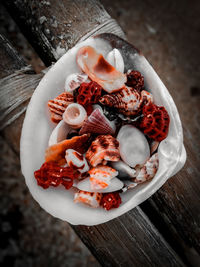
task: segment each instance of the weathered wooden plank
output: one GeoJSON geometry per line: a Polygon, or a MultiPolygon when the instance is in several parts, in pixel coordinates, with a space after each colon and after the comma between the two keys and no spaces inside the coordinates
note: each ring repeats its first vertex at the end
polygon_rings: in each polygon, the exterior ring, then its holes
{"type": "MultiPolygon", "coordinates": [[[[128,264],[130,266],[134,265],[137,266],[184,266],[183,263],[173,250],[165,241],[149,220],[141,210],[140,208],[136,208],[117,219],[103,225],[92,227],[76,226],[72,226],[74,229],[82,239],[85,244],[89,246],[100,262],[105,266],[124,266],[128,264]]],[[[8,135],[4,137],[13,144],[17,132],[13,131],[8,135]]],[[[21,85],[23,88],[23,80],[21,85]]],[[[16,125],[16,129],[20,127],[16,125]]]]}
{"type": "MultiPolygon", "coordinates": [[[[185,168],[178,174],[168,182],[151,198],[142,205],[144,210],[154,223],[158,225],[158,219],[159,221],[159,228],[171,244],[179,253],[191,262],[193,258],[199,259],[199,246],[200,242],[199,235],[199,224],[200,226],[199,217],[199,184],[198,179],[199,175],[198,162],[198,155],[191,149],[192,145],[190,141],[192,139],[192,134],[190,129],[191,139],[188,139],[188,133],[185,137],[186,148],[188,155],[188,159],[185,168]],[[158,215],[155,218],[154,215],[158,215]],[[164,234],[166,230],[167,234],[164,234]]],[[[51,56],[47,55],[45,51],[45,41],[39,37],[40,42],[43,42],[42,49],[43,56],[47,58],[55,58],[54,54],[57,49],[59,42],[59,38],[55,43],[47,36],[48,41],[51,45],[47,53],[51,53],[51,56]]],[[[28,19],[26,10],[21,10],[21,8],[17,6],[17,14],[24,18],[18,20],[25,22],[28,19]]],[[[55,12],[54,15],[61,25],[64,20],[63,16],[55,12]]],[[[60,33],[58,28],[53,27],[53,33],[58,37],[60,33]]],[[[44,14],[48,21],[50,18],[47,13],[39,13],[37,12],[41,18],[44,14]]],[[[40,32],[40,18],[33,22],[35,22],[38,27],[38,31],[40,32]]],[[[42,23],[43,27],[41,32],[45,33],[46,25],[42,23]]],[[[31,23],[27,27],[28,31],[31,31],[31,23]]],[[[8,7],[14,6],[8,1],[8,7]]],[[[51,25],[47,24],[47,28],[51,27],[51,25]]],[[[65,38],[63,44],[68,41],[65,38]]],[[[100,26],[101,30],[105,28],[100,26]]],[[[49,6],[50,10],[51,2],[51,0],[49,6]]],[[[36,6],[33,7],[37,10],[36,6]]]]}
{"type": "Polygon", "coordinates": [[[13,1],[11,0],[5,0],[4,3],[13,17],[19,25],[22,31],[38,53],[46,65],[51,65],[52,62],[58,59],[70,48],[82,38],[86,38],[92,34],[96,33],[100,33],[103,31],[107,31],[112,32],[123,37],[125,37],[123,32],[119,26],[116,27],[116,21],[109,16],[99,1],[93,0],[88,1],[86,0],[79,1],[63,0],[56,1],[52,0],[46,1],[40,1],[34,0],[30,1],[18,0],[13,1]]]}

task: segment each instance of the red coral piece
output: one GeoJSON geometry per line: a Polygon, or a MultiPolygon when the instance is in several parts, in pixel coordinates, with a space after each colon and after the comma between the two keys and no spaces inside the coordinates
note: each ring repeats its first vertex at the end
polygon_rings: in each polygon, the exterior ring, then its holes
{"type": "Polygon", "coordinates": [[[139,71],[136,71],[132,70],[131,72],[127,73],[127,80],[126,85],[127,85],[134,88],[135,89],[140,92],[144,87],[144,78],[139,71]]]}
{"type": "Polygon", "coordinates": [[[99,100],[101,96],[102,88],[98,83],[92,81],[89,83],[83,83],[81,84],[79,89],[78,90],[77,102],[85,107],[88,114],[88,115],[92,112],[91,107],[92,109],[92,104],[98,103],[99,100]]]}
{"type": "Polygon", "coordinates": [[[103,195],[101,199],[100,205],[107,210],[109,210],[113,208],[118,208],[120,205],[122,201],[121,202],[121,198],[118,192],[113,192],[111,193],[105,193],[101,194],[103,195]]]}
{"type": "Polygon", "coordinates": [[[159,142],[166,138],[168,132],[170,120],[167,110],[163,107],[156,106],[155,104],[150,103],[149,105],[145,105],[143,108],[142,112],[144,116],[141,121],[140,123],[140,127],[144,133],[145,134],[152,139],[159,142]]]}
{"type": "Polygon", "coordinates": [[[56,162],[50,161],[51,162],[46,162],[42,165],[40,169],[35,171],[34,175],[37,181],[38,185],[46,189],[50,186],[52,186],[56,187],[61,184],[67,189],[71,188],[73,184],[73,179],[78,177],[78,174],[73,168],[69,167],[63,167],[59,166],[56,162]]]}

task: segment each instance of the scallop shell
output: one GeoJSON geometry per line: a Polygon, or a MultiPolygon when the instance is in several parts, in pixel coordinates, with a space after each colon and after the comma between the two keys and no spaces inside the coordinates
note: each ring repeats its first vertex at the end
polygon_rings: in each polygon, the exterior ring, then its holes
{"type": "Polygon", "coordinates": [[[123,182],[118,179],[119,178],[114,177],[111,181],[108,187],[107,187],[103,189],[96,189],[96,190],[91,188],[91,184],[90,179],[89,177],[86,178],[76,184],[76,186],[78,189],[90,192],[92,192],[107,193],[117,191],[123,188],[124,185],[123,182]]]}
{"type": "Polygon", "coordinates": [[[65,82],[65,91],[69,93],[73,94],[73,91],[80,86],[81,83],[85,82],[88,78],[89,77],[85,74],[81,73],[75,73],[68,75],[65,82]]]}
{"type": "Polygon", "coordinates": [[[183,167],[186,157],[183,141],[182,127],[178,112],[171,96],[156,73],[148,62],[141,53],[128,43],[120,38],[112,34],[105,33],[97,36],[89,38],[85,41],[79,43],[71,49],[56,63],[51,68],[45,75],[34,92],[28,107],[25,118],[22,131],[20,152],[21,154],[21,162],[22,172],[25,178],[27,186],[35,200],[39,203],[41,207],[54,216],[72,224],[93,225],[104,223],[117,217],[132,209],[147,199],[161,187],[166,181],[183,167]],[[140,71],[144,77],[146,87],[153,95],[155,104],[166,108],[170,117],[170,123],[169,132],[167,138],[161,142],[158,148],[159,166],[156,174],[153,179],[139,185],[121,195],[122,199],[122,203],[119,208],[107,211],[101,208],[93,209],[84,205],[76,205],[73,200],[74,188],[67,191],[61,188],[57,188],[57,190],[44,190],[38,187],[33,175],[34,171],[40,167],[44,161],[44,155],[48,142],[48,138],[53,130],[53,123],[46,119],[48,112],[46,102],[56,94],[62,93],[66,76],[73,73],[80,72],[80,68],[76,65],[76,55],[78,50],[84,46],[92,46],[105,57],[113,48],[117,48],[123,57],[125,68],[125,72],[129,69],[134,69],[140,71]]]}
{"type": "Polygon", "coordinates": [[[106,59],[108,62],[110,64],[119,71],[119,72],[124,73],[124,63],[123,58],[121,54],[118,49],[115,48],[111,51],[110,51],[106,57],[106,59]]]}
{"type": "Polygon", "coordinates": [[[100,206],[100,202],[101,200],[102,194],[97,192],[97,193],[82,191],[84,190],[79,190],[76,194],[75,192],[74,199],[74,203],[78,203],[78,202],[86,204],[94,208],[96,208],[100,206]]]}
{"type": "Polygon", "coordinates": [[[57,123],[62,120],[62,116],[64,112],[68,105],[74,102],[74,99],[72,95],[66,92],[63,92],[63,93],[59,95],[55,98],[53,100],[49,100],[48,102],[48,106],[50,110],[51,114],[51,120],[56,123],[57,123]]]}
{"type": "Polygon", "coordinates": [[[100,164],[104,161],[118,161],[120,158],[119,150],[118,148],[119,144],[117,140],[113,137],[110,135],[99,135],[92,143],[87,152],[86,153],[86,158],[90,164],[94,167],[95,167],[99,164],[100,164]]]}
{"type": "Polygon", "coordinates": [[[96,108],[91,114],[86,121],[85,121],[80,130],[80,134],[88,133],[107,134],[114,134],[116,129],[111,123],[105,116],[101,110],[102,109],[96,108]]]}
{"type": "Polygon", "coordinates": [[[121,179],[133,178],[135,176],[136,172],[136,170],[132,168],[131,168],[124,162],[120,160],[120,161],[115,162],[111,162],[111,166],[118,171],[118,177],[121,179]]]}
{"type": "Polygon", "coordinates": [[[74,149],[79,152],[82,153],[84,153],[87,146],[87,142],[89,138],[89,135],[85,134],[84,135],[72,137],[71,139],[68,139],[51,146],[46,149],[45,156],[45,161],[47,162],[52,161],[56,161],[60,163],[61,164],[66,163],[65,158],[65,151],[68,149],[74,149]]]}
{"type": "Polygon", "coordinates": [[[144,102],[148,103],[153,100],[152,95],[148,92],[144,90],[140,93],[136,90],[133,88],[126,86],[124,86],[120,91],[115,93],[102,96],[99,101],[102,104],[110,107],[114,107],[118,109],[120,113],[121,113],[128,116],[132,115],[136,115],[142,106],[144,102]]]}
{"type": "Polygon", "coordinates": [[[78,129],[81,128],[81,127],[86,119],[87,119],[87,113],[85,109],[82,105],[75,103],[73,103],[69,105],[68,106],[63,114],[63,120],[74,129],[78,129]]]}
{"type": "Polygon", "coordinates": [[[84,156],[80,153],[73,149],[67,149],[65,152],[65,158],[68,165],[68,166],[72,167],[76,169],[81,173],[84,173],[88,171],[89,169],[88,163],[87,162],[84,156]]]}
{"type": "Polygon", "coordinates": [[[68,134],[71,130],[71,129],[62,119],[56,126],[52,132],[49,139],[48,145],[50,146],[58,143],[66,139],[68,134]]]}
{"type": "Polygon", "coordinates": [[[93,47],[89,46],[84,46],[79,49],[76,57],[77,59],[77,63],[82,70],[84,72],[89,76],[91,80],[96,82],[103,87],[103,89],[109,93],[116,91],[123,87],[127,79],[126,75],[118,71],[110,64],[106,61],[102,54],[99,54],[93,47]]]}
{"type": "Polygon", "coordinates": [[[130,167],[134,167],[137,165],[141,165],[145,163],[150,156],[150,150],[149,145],[143,133],[135,127],[131,125],[126,125],[122,126],[117,136],[117,140],[119,141],[119,145],[120,155],[124,162],[130,166],[130,167]]]}

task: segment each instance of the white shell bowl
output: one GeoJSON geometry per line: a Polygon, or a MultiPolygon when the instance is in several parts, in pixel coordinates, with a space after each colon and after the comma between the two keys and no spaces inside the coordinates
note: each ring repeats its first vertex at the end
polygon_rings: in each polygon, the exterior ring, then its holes
{"type": "Polygon", "coordinates": [[[123,194],[121,194],[122,199],[122,203],[119,208],[107,211],[102,208],[94,209],[82,204],[76,204],[73,202],[74,192],[73,188],[67,191],[63,187],[44,189],[38,186],[34,175],[34,171],[40,168],[44,161],[45,151],[48,145],[48,141],[53,129],[55,128],[55,124],[50,121],[50,114],[47,104],[48,100],[54,98],[64,91],[65,78],[70,74],[80,72],[75,60],[78,49],[83,46],[88,45],[93,47],[105,57],[113,48],[100,36],[92,39],[92,37],[83,42],[79,43],[59,59],[46,74],[41,81],[35,91],[32,97],[27,110],[22,131],[20,148],[21,168],[27,185],[32,195],[42,208],[53,216],[75,225],[95,225],[106,222],[119,216],[132,209],[147,199],[161,187],[168,179],[179,171],[183,166],[186,159],[186,155],[183,143],[183,136],[181,123],[177,109],[173,100],[168,91],[154,70],[145,58],[137,52],[130,57],[130,65],[137,66],[137,70],[141,72],[145,80],[145,86],[151,90],[156,104],[165,106],[170,116],[170,126],[167,138],[160,143],[158,151],[159,157],[159,168],[154,178],[150,181],[144,184],[139,185],[123,194]]]}

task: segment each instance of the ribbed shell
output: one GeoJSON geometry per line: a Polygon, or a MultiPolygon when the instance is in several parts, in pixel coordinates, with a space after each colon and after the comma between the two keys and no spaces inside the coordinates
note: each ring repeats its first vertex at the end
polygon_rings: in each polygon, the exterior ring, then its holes
{"type": "Polygon", "coordinates": [[[85,122],[80,130],[80,134],[90,133],[105,134],[113,134],[115,133],[115,129],[113,127],[111,123],[105,116],[102,111],[98,108],[96,108],[91,114],[85,122]]]}
{"type": "Polygon", "coordinates": [[[64,92],[52,100],[49,100],[48,102],[48,106],[50,110],[51,114],[51,120],[56,123],[57,123],[62,120],[62,115],[69,104],[73,103],[74,102],[74,98],[72,94],[65,92],[64,92]]]}
{"type": "Polygon", "coordinates": [[[119,144],[119,143],[115,138],[110,135],[99,135],[92,143],[87,152],[86,153],[86,158],[90,164],[94,167],[98,166],[97,165],[102,163],[106,161],[117,161],[120,159],[119,148],[118,150],[119,144]]]}

